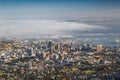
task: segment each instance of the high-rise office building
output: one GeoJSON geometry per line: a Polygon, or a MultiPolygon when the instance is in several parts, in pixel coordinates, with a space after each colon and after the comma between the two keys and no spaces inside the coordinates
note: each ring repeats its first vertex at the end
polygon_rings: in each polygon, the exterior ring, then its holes
{"type": "Polygon", "coordinates": [[[97,45],[97,52],[99,52],[103,50],[103,45],[97,45]]]}
{"type": "Polygon", "coordinates": [[[55,50],[55,45],[52,45],[51,50],[52,54],[55,50]]]}
{"type": "Polygon", "coordinates": [[[92,51],[92,45],[91,44],[87,44],[86,43],[82,44],[81,48],[82,46],[81,51],[85,51],[89,52],[92,51]]]}
{"type": "Polygon", "coordinates": [[[58,44],[57,48],[58,46],[58,51],[60,51],[61,45],[59,42],[58,44]]]}
{"type": "Polygon", "coordinates": [[[52,46],[52,42],[50,40],[48,43],[48,48],[51,48],[52,46]]]}

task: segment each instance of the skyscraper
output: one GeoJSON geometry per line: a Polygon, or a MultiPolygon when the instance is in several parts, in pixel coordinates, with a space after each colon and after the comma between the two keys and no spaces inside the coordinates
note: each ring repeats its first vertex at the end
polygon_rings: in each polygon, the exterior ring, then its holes
{"type": "Polygon", "coordinates": [[[59,42],[58,44],[57,48],[58,46],[58,51],[60,51],[61,44],[59,42]]]}
{"type": "Polygon", "coordinates": [[[52,44],[52,42],[50,40],[48,43],[48,48],[51,48],[52,44]]]}
{"type": "Polygon", "coordinates": [[[103,50],[103,45],[97,45],[97,52],[99,52],[103,50]]]}
{"type": "Polygon", "coordinates": [[[52,54],[55,50],[55,45],[52,45],[51,50],[52,54]]]}

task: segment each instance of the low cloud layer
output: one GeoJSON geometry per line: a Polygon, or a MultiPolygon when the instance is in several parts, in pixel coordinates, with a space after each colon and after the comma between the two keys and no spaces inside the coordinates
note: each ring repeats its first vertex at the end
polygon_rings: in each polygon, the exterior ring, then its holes
{"type": "Polygon", "coordinates": [[[40,36],[38,35],[45,37],[51,35],[51,37],[62,37],[60,36],[64,37],[66,36],[69,37],[73,37],[70,35],[65,35],[65,32],[74,31],[87,31],[100,30],[104,30],[108,28],[101,26],[90,25],[82,23],[71,22],[67,22],[54,20],[0,20],[0,36],[5,37],[14,37],[12,36],[17,37],[21,36],[26,37],[31,37],[40,36]]]}

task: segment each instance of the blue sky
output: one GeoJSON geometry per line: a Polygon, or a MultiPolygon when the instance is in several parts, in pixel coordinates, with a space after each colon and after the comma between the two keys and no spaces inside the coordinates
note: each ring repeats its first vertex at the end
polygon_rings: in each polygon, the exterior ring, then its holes
{"type": "Polygon", "coordinates": [[[119,0],[0,0],[0,11],[1,9],[0,17],[7,18],[21,18],[19,17],[28,18],[61,18],[63,17],[68,18],[72,18],[89,17],[111,17],[120,18],[120,9],[119,11],[120,4],[119,6],[120,2],[119,0]]]}
{"type": "Polygon", "coordinates": [[[0,38],[3,37],[10,37],[8,38],[15,37],[37,37],[41,36],[44,38],[50,37],[51,36],[52,38],[59,37],[78,37],[82,36],[91,37],[97,37],[101,36],[102,37],[111,36],[111,35],[115,37],[116,38],[120,36],[120,0],[0,0],[0,38]],[[69,20],[78,20],[76,21],[70,21],[69,23],[69,20]]]}

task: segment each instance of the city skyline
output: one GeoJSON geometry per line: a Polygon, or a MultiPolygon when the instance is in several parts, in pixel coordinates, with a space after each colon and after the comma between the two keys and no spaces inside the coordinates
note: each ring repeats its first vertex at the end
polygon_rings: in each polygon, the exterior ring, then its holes
{"type": "Polygon", "coordinates": [[[0,80],[119,80],[120,78],[120,0],[0,0],[0,80]]]}

